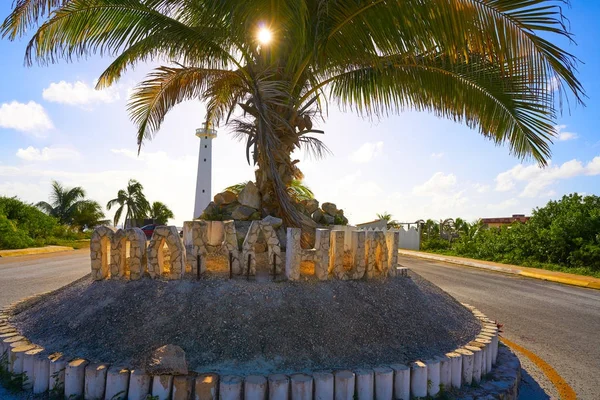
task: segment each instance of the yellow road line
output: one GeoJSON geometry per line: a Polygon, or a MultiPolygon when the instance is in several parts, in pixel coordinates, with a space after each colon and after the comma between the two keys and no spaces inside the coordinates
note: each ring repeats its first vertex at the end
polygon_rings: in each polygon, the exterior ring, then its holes
{"type": "Polygon", "coordinates": [[[558,391],[561,399],[566,400],[576,400],[577,396],[575,392],[572,388],[558,373],[554,368],[534,353],[503,337],[500,339],[504,344],[528,357],[535,365],[543,371],[543,372],[556,388],[558,391]]]}

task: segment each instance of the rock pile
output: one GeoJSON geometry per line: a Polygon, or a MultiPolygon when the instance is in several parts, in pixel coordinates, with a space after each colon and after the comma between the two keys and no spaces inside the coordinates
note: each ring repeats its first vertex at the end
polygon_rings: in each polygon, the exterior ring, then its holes
{"type": "MultiPolygon", "coordinates": [[[[228,190],[220,193],[214,196],[214,200],[206,207],[199,219],[212,220],[227,220],[232,219],[238,221],[250,221],[259,220],[267,216],[261,209],[261,195],[256,185],[252,182],[248,182],[238,194],[228,190]]],[[[299,211],[317,224],[324,225],[348,225],[348,220],[344,215],[344,211],[338,208],[334,203],[325,202],[319,208],[319,202],[315,199],[310,199],[301,201],[295,204],[299,211]]]]}

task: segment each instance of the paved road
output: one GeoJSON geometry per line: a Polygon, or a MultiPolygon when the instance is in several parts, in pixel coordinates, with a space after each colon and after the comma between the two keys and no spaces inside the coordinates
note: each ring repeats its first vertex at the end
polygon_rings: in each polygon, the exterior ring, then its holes
{"type": "Polygon", "coordinates": [[[38,293],[57,289],[89,273],[89,248],[75,251],[38,255],[24,256],[0,258],[0,307],[38,293]]]}
{"type": "MultiPolygon", "coordinates": [[[[599,399],[600,373],[600,291],[596,290],[573,287],[532,279],[513,276],[407,257],[400,257],[399,262],[439,286],[460,301],[475,306],[490,318],[495,319],[504,324],[505,337],[535,353],[556,369],[559,374],[572,386],[580,399],[599,399]]],[[[528,371],[539,382],[536,370],[528,371]]]]}

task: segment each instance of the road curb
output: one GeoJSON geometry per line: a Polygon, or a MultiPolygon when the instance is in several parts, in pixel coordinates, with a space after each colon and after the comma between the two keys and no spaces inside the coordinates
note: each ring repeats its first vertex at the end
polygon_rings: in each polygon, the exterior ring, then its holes
{"type": "Polygon", "coordinates": [[[441,255],[412,251],[399,250],[399,254],[405,256],[448,263],[461,266],[465,266],[474,268],[520,276],[547,281],[569,285],[593,289],[600,290],[600,279],[589,277],[581,277],[566,273],[560,273],[563,275],[556,275],[556,273],[547,273],[543,270],[533,272],[520,268],[522,267],[507,265],[506,267],[494,265],[489,265],[481,263],[476,260],[445,257],[441,255]]]}
{"type": "Polygon", "coordinates": [[[75,250],[71,247],[65,246],[45,246],[45,247],[22,249],[6,250],[0,250],[0,258],[7,257],[13,257],[27,255],[47,254],[52,253],[67,251],[71,251],[75,250]]]}

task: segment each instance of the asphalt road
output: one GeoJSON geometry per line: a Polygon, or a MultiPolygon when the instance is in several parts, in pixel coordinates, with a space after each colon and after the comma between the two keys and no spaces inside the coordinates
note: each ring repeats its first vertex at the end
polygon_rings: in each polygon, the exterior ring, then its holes
{"type": "MultiPolygon", "coordinates": [[[[550,364],[574,389],[579,399],[600,399],[600,291],[557,284],[533,279],[525,278],[407,257],[400,257],[399,262],[437,285],[460,301],[475,306],[490,318],[504,324],[504,337],[533,352],[550,364]]],[[[547,386],[541,374],[525,360],[524,366],[528,373],[543,387],[547,386]]],[[[547,388],[548,397],[555,398],[552,388],[547,388]]],[[[527,377],[532,385],[531,377],[527,377]]],[[[520,357],[523,363],[524,357],[520,357]]]]}
{"type": "Polygon", "coordinates": [[[0,307],[38,293],[57,289],[85,275],[90,272],[89,249],[83,249],[74,251],[37,255],[0,258],[0,307]]]}

